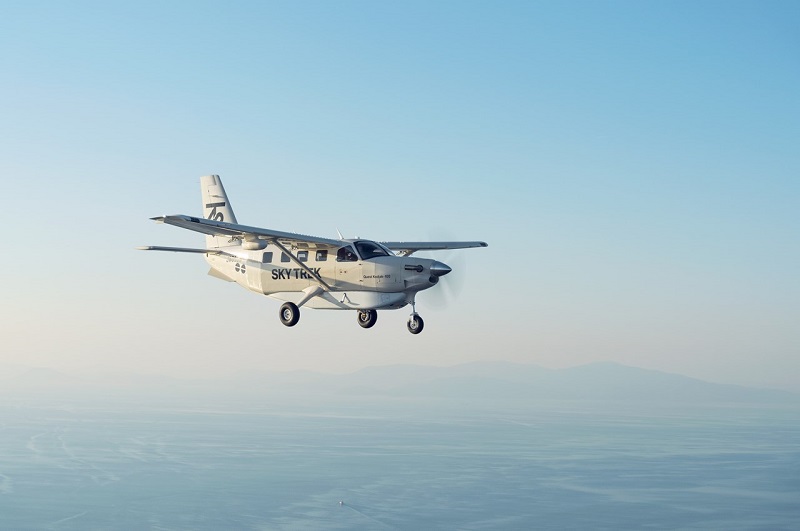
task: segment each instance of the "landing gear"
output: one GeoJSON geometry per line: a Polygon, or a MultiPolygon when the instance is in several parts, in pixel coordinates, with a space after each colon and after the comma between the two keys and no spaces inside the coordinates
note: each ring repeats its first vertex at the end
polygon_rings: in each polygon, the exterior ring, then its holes
{"type": "Polygon", "coordinates": [[[363,328],[370,328],[376,324],[377,320],[377,310],[360,310],[357,312],[358,324],[363,328]]]}
{"type": "Polygon", "coordinates": [[[409,331],[413,334],[418,334],[422,331],[424,326],[424,322],[422,318],[417,314],[413,314],[409,319],[407,323],[407,327],[409,331]]]}
{"type": "Polygon", "coordinates": [[[289,327],[296,325],[299,320],[300,315],[298,306],[296,304],[289,302],[282,304],[279,312],[279,316],[282,324],[289,327]]]}
{"type": "Polygon", "coordinates": [[[415,307],[415,299],[411,300],[412,309],[412,313],[407,323],[407,327],[410,333],[414,334],[418,334],[422,331],[424,326],[424,322],[422,318],[417,313],[415,307]]]}

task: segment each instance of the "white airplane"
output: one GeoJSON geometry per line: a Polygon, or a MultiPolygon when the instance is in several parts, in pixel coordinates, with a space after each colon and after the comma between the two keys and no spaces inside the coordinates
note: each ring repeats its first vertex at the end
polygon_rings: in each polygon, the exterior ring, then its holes
{"type": "Polygon", "coordinates": [[[422,332],[424,322],[415,309],[415,297],[418,292],[435,286],[441,277],[451,272],[450,266],[436,260],[411,257],[414,252],[479,247],[487,247],[487,243],[479,241],[451,242],[380,242],[357,239],[331,239],[247,226],[238,224],[219,176],[212,175],[201,177],[201,184],[204,218],[182,215],[159,216],[152,220],[206,234],[206,249],[146,246],[137,249],[204,254],[211,267],[209,275],[230,282],[235,282],[246,289],[284,301],[279,313],[281,323],[290,327],[298,323],[301,306],[318,309],[356,309],[358,323],[364,328],[371,328],[377,321],[377,309],[399,309],[411,303],[412,312],[407,324],[408,329],[413,335],[422,332]]]}

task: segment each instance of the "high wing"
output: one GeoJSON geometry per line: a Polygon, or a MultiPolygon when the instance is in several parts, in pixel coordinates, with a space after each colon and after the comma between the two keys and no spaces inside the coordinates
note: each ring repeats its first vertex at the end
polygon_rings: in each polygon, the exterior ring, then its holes
{"type": "Polygon", "coordinates": [[[297,248],[333,248],[341,246],[342,242],[338,240],[261,228],[183,215],[170,215],[151,218],[157,222],[168,224],[213,236],[223,236],[241,239],[246,241],[261,240],[280,243],[285,246],[297,248]]]}
{"type": "MultiPolygon", "coordinates": [[[[213,236],[223,236],[233,239],[240,239],[245,241],[262,240],[279,243],[283,246],[295,248],[338,248],[344,243],[339,240],[261,228],[183,215],[170,215],[150,218],[157,222],[168,224],[213,236]]],[[[425,251],[487,247],[488,243],[480,241],[436,241],[432,242],[380,242],[386,247],[402,256],[408,256],[417,251],[425,251]]]]}
{"type": "Polygon", "coordinates": [[[417,251],[426,251],[470,248],[481,247],[488,247],[487,242],[477,241],[442,241],[438,242],[380,242],[386,247],[393,251],[397,251],[400,256],[408,256],[417,251]]]}

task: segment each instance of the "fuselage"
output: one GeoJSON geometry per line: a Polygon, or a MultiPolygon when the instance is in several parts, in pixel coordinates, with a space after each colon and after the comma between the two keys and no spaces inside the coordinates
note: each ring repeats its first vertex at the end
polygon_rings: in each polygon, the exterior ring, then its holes
{"type": "Polygon", "coordinates": [[[304,306],[320,309],[391,309],[402,308],[411,302],[416,293],[434,286],[440,277],[451,270],[439,261],[411,256],[398,256],[378,243],[367,240],[342,240],[340,248],[290,248],[293,257],[276,245],[268,244],[259,250],[246,250],[246,244],[220,248],[227,254],[207,255],[206,259],[212,267],[211,275],[235,282],[246,289],[285,301],[297,303],[306,297],[304,290],[314,289],[321,281],[328,287],[322,293],[307,300],[304,306]]]}

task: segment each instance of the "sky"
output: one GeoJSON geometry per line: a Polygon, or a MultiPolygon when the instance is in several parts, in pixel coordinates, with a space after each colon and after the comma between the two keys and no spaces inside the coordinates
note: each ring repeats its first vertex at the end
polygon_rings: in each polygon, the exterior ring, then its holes
{"type": "Polygon", "coordinates": [[[346,373],[367,366],[403,363],[445,365],[492,359],[564,367],[605,360],[714,381],[800,391],[800,20],[800,4],[793,2],[354,2],[78,2],[4,2],[0,7],[0,158],[6,244],[1,263],[0,364],[47,367],[75,374],[139,373],[199,378],[263,371],[305,370],[346,373]],[[376,327],[362,331],[352,312],[303,310],[299,325],[290,329],[278,323],[278,302],[206,276],[208,265],[198,256],[135,251],[137,245],[199,246],[202,236],[148,220],[155,215],[200,213],[199,176],[220,174],[240,223],[308,234],[392,240],[458,239],[487,241],[490,247],[436,255],[455,269],[438,291],[419,294],[417,308],[427,324],[419,337],[406,332],[409,309],[381,312],[376,327]]]}

